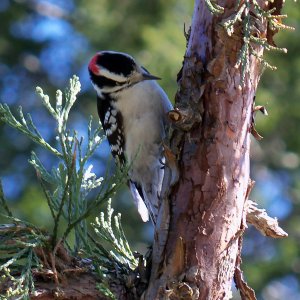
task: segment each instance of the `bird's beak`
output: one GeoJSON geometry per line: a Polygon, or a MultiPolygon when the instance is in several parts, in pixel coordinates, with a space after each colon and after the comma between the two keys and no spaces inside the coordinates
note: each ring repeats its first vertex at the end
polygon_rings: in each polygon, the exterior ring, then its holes
{"type": "Polygon", "coordinates": [[[143,80],[159,80],[162,79],[158,77],[150,74],[148,73],[143,73],[142,76],[143,80]]]}

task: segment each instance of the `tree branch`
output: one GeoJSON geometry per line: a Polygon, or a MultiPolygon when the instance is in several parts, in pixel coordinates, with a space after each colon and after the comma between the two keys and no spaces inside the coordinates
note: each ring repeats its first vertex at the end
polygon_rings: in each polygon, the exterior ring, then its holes
{"type": "Polygon", "coordinates": [[[265,236],[268,236],[274,238],[283,238],[288,236],[288,234],[280,227],[276,218],[269,217],[265,209],[260,209],[257,207],[257,203],[254,202],[250,200],[247,200],[246,205],[246,211],[247,215],[246,219],[247,223],[251,224],[265,236]]]}

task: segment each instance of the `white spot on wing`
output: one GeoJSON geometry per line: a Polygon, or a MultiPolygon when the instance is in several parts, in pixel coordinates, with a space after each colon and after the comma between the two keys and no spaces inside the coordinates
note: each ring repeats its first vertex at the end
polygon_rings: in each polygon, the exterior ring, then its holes
{"type": "Polygon", "coordinates": [[[119,146],[117,145],[111,145],[111,150],[114,151],[119,152],[120,150],[119,146]]]}
{"type": "Polygon", "coordinates": [[[115,123],[113,124],[109,124],[112,126],[108,129],[106,129],[106,132],[105,130],[107,136],[112,135],[117,128],[117,124],[115,123]]]}
{"type": "Polygon", "coordinates": [[[108,123],[109,118],[111,115],[110,109],[109,111],[108,109],[105,115],[104,122],[105,124],[108,123]]]}
{"type": "Polygon", "coordinates": [[[109,123],[114,124],[116,123],[116,118],[114,116],[110,115],[109,122],[109,123]]]}
{"type": "Polygon", "coordinates": [[[111,131],[114,132],[117,128],[117,124],[116,123],[112,123],[114,124],[111,124],[111,131]]]}

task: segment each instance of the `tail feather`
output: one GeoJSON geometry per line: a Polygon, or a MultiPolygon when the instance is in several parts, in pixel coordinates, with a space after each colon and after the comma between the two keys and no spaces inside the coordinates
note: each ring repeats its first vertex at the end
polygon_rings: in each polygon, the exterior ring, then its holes
{"type": "Polygon", "coordinates": [[[145,202],[147,209],[148,207],[148,212],[150,216],[150,218],[154,226],[156,223],[157,216],[158,214],[159,202],[159,198],[157,194],[150,191],[146,192],[143,187],[142,189],[144,202],[145,202]]]}
{"type": "Polygon", "coordinates": [[[149,215],[148,210],[143,199],[140,194],[137,187],[136,183],[129,181],[129,184],[130,188],[134,201],[134,202],[141,217],[143,221],[144,222],[150,221],[149,220],[149,215]]]}
{"type": "Polygon", "coordinates": [[[164,167],[165,159],[163,156],[158,162],[154,170],[152,170],[152,182],[146,186],[143,181],[139,182],[135,182],[130,180],[129,183],[130,188],[134,201],[139,213],[141,216],[143,221],[145,222],[149,220],[149,216],[155,226],[157,217],[160,204],[160,197],[162,185],[164,174],[164,167]]]}

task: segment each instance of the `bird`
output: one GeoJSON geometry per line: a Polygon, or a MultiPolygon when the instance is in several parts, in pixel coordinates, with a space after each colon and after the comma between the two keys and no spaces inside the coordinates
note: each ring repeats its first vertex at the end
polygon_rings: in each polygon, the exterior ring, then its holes
{"type": "Polygon", "coordinates": [[[150,221],[155,225],[161,200],[161,191],[165,168],[165,161],[163,143],[168,125],[167,113],[173,108],[169,98],[157,82],[160,78],[151,74],[131,56],[127,53],[105,50],[97,53],[92,57],[88,65],[88,69],[91,81],[97,95],[97,109],[100,120],[110,146],[111,152],[115,160],[122,165],[129,164],[131,168],[128,172],[128,183],[134,202],[141,217],[144,222],[150,221]]]}

